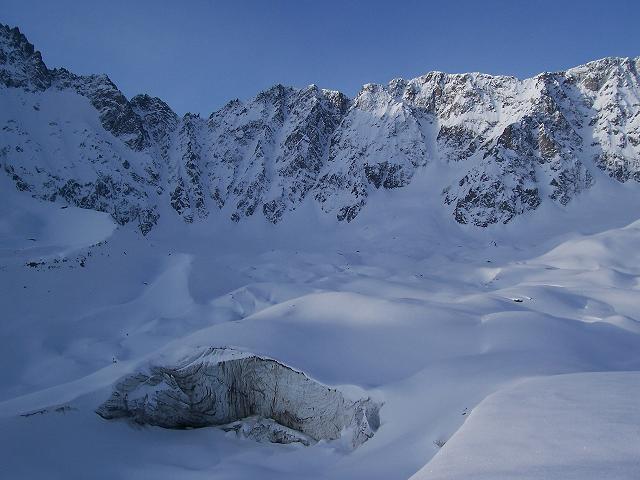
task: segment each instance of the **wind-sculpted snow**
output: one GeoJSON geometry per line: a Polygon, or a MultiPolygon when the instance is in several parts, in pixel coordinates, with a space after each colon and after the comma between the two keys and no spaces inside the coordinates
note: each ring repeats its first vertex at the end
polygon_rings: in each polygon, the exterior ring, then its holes
{"type": "Polygon", "coordinates": [[[369,399],[349,400],[340,391],[325,386],[274,360],[230,349],[211,348],[197,355],[173,366],[151,366],[148,370],[131,375],[119,382],[110,398],[98,408],[97,413],[107,419],[128,418],[137,423],[154,425],[169,428],[191,428],[225,425],[225,430],[232,430],[251,438],[279,443],[301,442],[308,445],[310,440],[335,440],[346,434],[354,449],[373,436],[379,425],[379,405],[369,399]]]}
{"type": "Polygon", "coordinates": [[[0,175],[0,288],[4,308],[0,331],[0,361],[7,366],[0,393],[0,470],[9,478],[111,478],[187,478],[357,480],[405,480],[420,470],[448,478],[545,478],[555,471],[562,478],[605,478],[614,465],[633,479],[637,416],[630,407],[638,380],[623,371],[639,371],[640,202],[635,182],[620,191],[616,181],[597,182],[583,200],[561,207],[540,205],[542,215],[517,218],[503,228],[467,228],[438,216],[419,221],[423,206],[415,198],[416,183],[394,192],[403,202],[389,202],[372,194],[356,221],[340,227],[297,213],[276,228],[258,221],[234,223],[219,217],[211,229],[174,219],[144,237],[127,228],[117,228],[104,213],[32,199],[11,187],[11,179],[0,175]],[[357,448],[352,448],[358,409],[381,401],[379,429],[369,416],[367,424],[375,434],[357,448]],[[558,377],[552,390],[550,375],[618,371],[606,381],[568,382],[558,377]],[[222,423],[210,428],[137,428],[137,418],[181,426],[222,423]],[[106,421],[94,412],[113,394],[110,415],[125,415],[123,420],[106,421]],[[228,396],[229,386],[257,401],[255,410],[228,396]],[[541,379],[516,396],[507,393],[513,384],[532,377],[541,379]],[[211,345],[232,345],[245,353],[202,350],[211,345]],[[488,416],[486,398],[495,392],[500,400],[488,416]],[[293,424],[285,410],[305,420],[302,427],[293,424]],[[315,441],[338,433],[339,439],[315,441]],[[126,409],[121,395],[128,392],[126,409]]]}
{"type": "Polygon", "coordinates": [[[139,94],[129,101],[106,75],[78,76],[64,69],[48,69],[40,55],[18,30],[0,25],[0,94],[3,99],[0,162],[17,188],[43,199],[65,202],[110,213],[118,223],[137,222],[144,234],[155,226],[167,205],[188,223],[205,220],[215,211],[236,222],[258,214],[274,224],[308,200],[339,220],[353,221],[379,190],[395,190],[412,184],[415,174],[436,163],[447,172],[431,184],[440,193],[439,208],[446,209],[457,222],[484,227],[507,222],[548,202],[564,207],[607,175],[621,182],[640,181],[640,101],[639,58],[607,58],[562,72],[546,73],[522,81],[513,77],[433,72],[411,80],[395,79],[387,85],[366,84],[352,102],[342,93],[310,86],[300,89],[276,85],[244,103],[235,99],[205,119],[189,113],[180,118],[162,100],[139,94]],[[44,114],[54,104],[55,117],[44,114]]]}
{"type": "Polygon", "coordinates": [[[640,418],[634,402],[640,392],[640,372],[600,372],[554,376],[529,380],[491,395],[477,406],[466,423],[446,444],[433,460],[413,476],[409,480],[465,480],[471,478],[481,480],[533,479],[546,478],[587,480],[636,478],[640,469],[638,446],[640,439],[640,418]]]}

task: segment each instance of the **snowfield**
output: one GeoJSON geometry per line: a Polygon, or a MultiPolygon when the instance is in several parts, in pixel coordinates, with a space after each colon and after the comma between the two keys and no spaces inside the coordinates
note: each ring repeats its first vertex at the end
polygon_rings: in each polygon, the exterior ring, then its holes
{"type": "Polygon", "coordinates": [[[481,228],[458,225],[428,202],[428,168],[424,180],[392,193],[380,192],[369,199],[369,207],[348,225],[320,215],[312,202],[300,207],[289,220],[275,226],[258,217],[236,225],[216,216],[191,226],[167,209],[159,226],[145,237],[132,225],[116,227],[106,214],[33,200],[3,179],[0,232],[0,290],[1,294],[0,355],[4,376],[0,391],[0,478],[314,479],[601,478],[634,479],[640,474],[640,417],[635,404],[640,392],[640,233],[638,185],[614,185],[602,180],[580,200],[562,209],[549,204],[506,225],[481,228]],[[344,437],[309,445],[261,443],[214,427],[174,430],[100,418],[95,412],[122,378],[156,364],[167,364],[208,347],[227,347],[271,358],[353,398],[370,398],[381,405],[379,429],[355,450],[344,437]]]}
{"type": "Polygon", "coordinates": [[[512,388],[501,390],[485,399],[474,411],[465,424],[428,465],[410,479],[412,480],[443,479],[526,479],[549,478],[576,479],[628,479],[637,477],[640,467],[640,417],[635,406],[640,390],[640,372],[600,372],[594,373],[563,375],[527,380],[512,388]]]}

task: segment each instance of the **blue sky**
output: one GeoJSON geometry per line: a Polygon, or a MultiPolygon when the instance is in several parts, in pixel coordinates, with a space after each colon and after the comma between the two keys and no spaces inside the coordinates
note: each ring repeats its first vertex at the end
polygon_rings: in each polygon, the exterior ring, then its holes
{"type": "Polygon", "coordinates": [[[207,114],[233,98],[247,99],[276,82],[301,87],[312,83],[355,95],[363,83],[386,82],[395,77],[411,78],[432,70],[452,72],[478,71],[526,77],[543,71],[563,69],[605,56],[640,56],[640,0],[534,1],[348,1],[267,0],[259,1],[145,1],[2,0],[0,22],[18,26],[43,54],[48,67],[64,66],[77,73],[107,73],[128,96],[143,92],[161,97],[179,113],[191,111],[207,114]]]}

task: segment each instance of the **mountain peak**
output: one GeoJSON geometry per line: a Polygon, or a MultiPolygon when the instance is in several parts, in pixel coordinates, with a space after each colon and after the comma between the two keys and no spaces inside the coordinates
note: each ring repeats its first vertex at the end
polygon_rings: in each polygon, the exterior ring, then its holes
{"type": "Polygon", "coordinates": [[[385,85],[366,83],[352,102],[343,93],[310,85],[300,89],[276,84],[243,103],[235,98],[205,120],[190,112],[179,118],[162,99],[141,93],[128,100],[107,75],[78,76],[62,68],[49,70],[20,30],[2,26],[0,30],[0,79],[6,87],[0,91],[12,108],[5,111],[3,167],[19,189],[34,192],[38,196],[108,212],[121,224],[137,221],[144,233],[156,224],[165,201],[186,221],[193,222],[217,212],[235,221],[258,214],[275,224],[308,199],[339,220],[353,221],[379,190],[394,190],[411,184],[415,175],[433,165],[446,174],[432,180],[436,190],[426,192],[457,222],[485,227],[498,223],[506,223],[549,202],[565,207],[606,175],[620,182],[640,181],[640,131],[636,120],[640,103],[638,59],[607,57],[563,72],[547,73],[528,79],[478,73],[449,74],[435,71],[410,80],[395,78],[385,85]],[[40,113],[40,104],[62,92],[66,103],[75,95],[84,99],[72,108],[55,108],[54,119],[40,113]],[[33,94],[27,102],[13,98],[23,91],[33,94]],[[98,116],[99,126],[86,120],[98,116]]]}
{"type": "Polygon", "coordinates": [[[49,87],[51,83],[49,71],[43,61],[41,55],[20,31],[18,27],[12,28],[6,25],[0,24],[0,83],[8,87],[16,87],[31,90],[43,90],[49,87]]]}

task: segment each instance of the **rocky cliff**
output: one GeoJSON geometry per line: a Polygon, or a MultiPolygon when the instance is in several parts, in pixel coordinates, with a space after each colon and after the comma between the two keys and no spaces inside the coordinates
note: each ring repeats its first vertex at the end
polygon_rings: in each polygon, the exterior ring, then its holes
{"type": "Polygon", "coordinates": [[[506,222],[547,202],[566,205],[606,175],[620,182],[640,182],[640,58],[607,58],[562,72],[546,73],[522,81],[513,77],[433,72],[411,80],[395,79],[387,85],[366,84],[353,100],[338,92],[311,86],[299,89],[277,85],[244,102],[235,99],[207,118],[188,113],[180,119],[163,100],[140,94],[128,100],[106,75],[78,76],[64,69],[48,69],[41,56],[18,29],[0,25],[0,164],[19,189],[45,200],[63,202],[110,213],[118,223],[136,222],[145,234],[159,221],[161,207],[168,205],[187,222],[200,221],[215,212],[237,222],[256,214],[275,224],[307,199],[340,221],[353,221],[376,190],[392,190],[409,185],[417,171],[434,162],[453,172],[440,181],[441,204],[456,222],[484,227],[506,222]]]}

